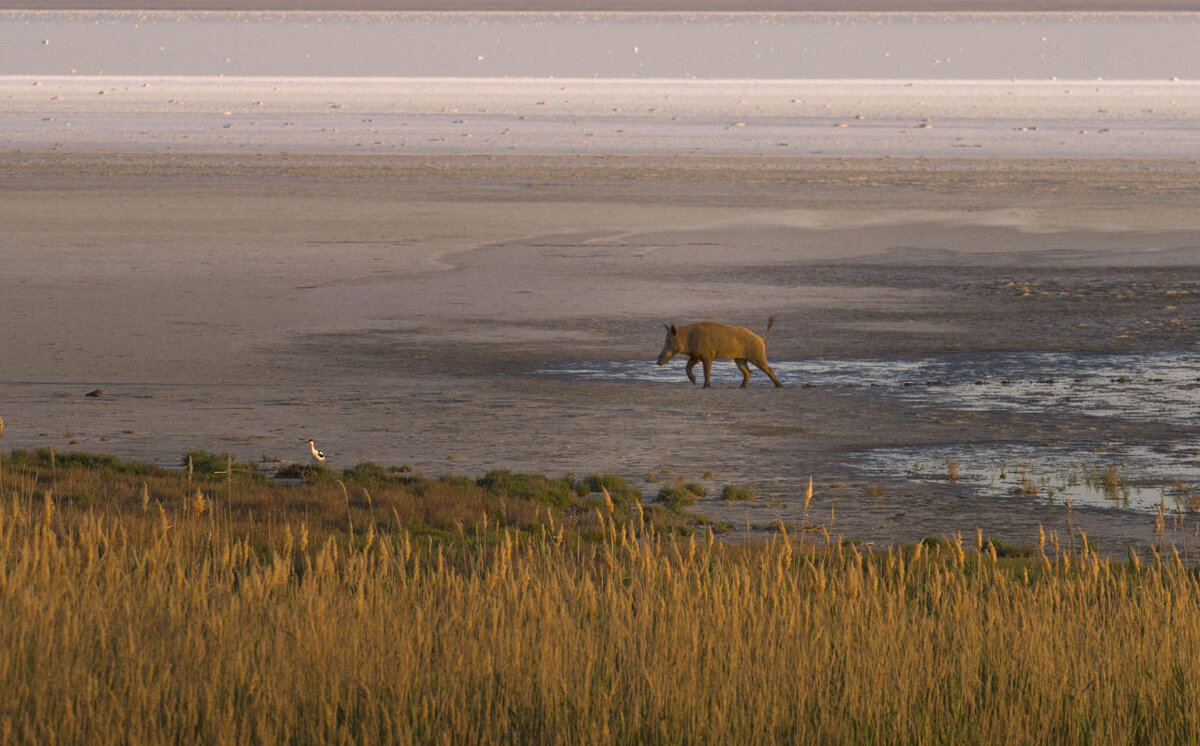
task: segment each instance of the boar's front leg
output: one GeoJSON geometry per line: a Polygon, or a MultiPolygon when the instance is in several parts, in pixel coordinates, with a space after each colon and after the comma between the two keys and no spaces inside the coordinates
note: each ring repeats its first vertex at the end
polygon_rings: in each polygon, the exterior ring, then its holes
{"type": "Polygon", "coordinates": [[[743,375],[743,379],[741,384],[741,388],[747,388],[751,373],[746,359],[739,358],[734,361],[743,375]]]}
{"type": "Polygon", "coordinates": [[[685,369],[687,376],[693,385],[696,384],[696,379],[693,372],[693,368],[699,360],[699,358],[691,357],[689,359],[685,369]]]}

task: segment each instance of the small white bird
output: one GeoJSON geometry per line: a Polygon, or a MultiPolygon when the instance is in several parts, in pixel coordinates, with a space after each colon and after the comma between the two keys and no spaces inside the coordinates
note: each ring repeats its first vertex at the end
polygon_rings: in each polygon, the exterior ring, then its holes
{"type": "Polygon", "coordinates": [[[325,453],[321,451],[317,448],[313,439],[308,439],[307,442],[310,446],[312,456],[315,461],[322,462],[325,460],[325,453]]]}

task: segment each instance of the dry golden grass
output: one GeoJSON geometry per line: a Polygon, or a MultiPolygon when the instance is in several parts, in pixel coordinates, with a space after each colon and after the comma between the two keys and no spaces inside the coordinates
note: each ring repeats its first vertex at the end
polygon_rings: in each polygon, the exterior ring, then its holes
{"type": "Polygon", "coordinates": [[[959,462],[947,455],[946,459],[948,478],[951,483],[955,483],[958,481],[959,473],[959,462]]]}
{"type": "Polygon", "coordinates": [[[438,482],[464,528],[443,535],[428,528],[441,514],[413,509],[408,527],[395,486],[376,485],[359,506],[354,481],[346,482],[355,534],[349,534],[346,501],[338,484],[285,488],[213,481],[188,486],[185,475],[131,474],[104,467],[36,467],[0,462],[0,742],[528,743],[1191,742],[1200,730],[1200,584],[1175,554],[1117,563],[1090,552],[1059,553],[1036,547],[1030,560],[1004,559],[982,535],[970,549],[952,540],[869,554],[841,541],[810,547],[780,537],[753,546],[671,537],[649,527],[638,503],[545,508],[526,529],[499,519],[489,493],[470,481],[438,482]],[[268,495],[288,509],[243,501],[268,495]],[[85,506],[80,490],[101,491],[85,506]]]}

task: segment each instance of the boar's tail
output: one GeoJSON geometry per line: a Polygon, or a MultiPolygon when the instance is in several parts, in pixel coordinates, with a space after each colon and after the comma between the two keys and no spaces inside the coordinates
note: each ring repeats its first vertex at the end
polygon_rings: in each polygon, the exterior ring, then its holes
{"type": "Polygon", "coordinates": [[[768,337],[775,323],[775,317],[771,316],[768,321],[766,333],[763,335],[762,339],[765,341],[768,337]]]}

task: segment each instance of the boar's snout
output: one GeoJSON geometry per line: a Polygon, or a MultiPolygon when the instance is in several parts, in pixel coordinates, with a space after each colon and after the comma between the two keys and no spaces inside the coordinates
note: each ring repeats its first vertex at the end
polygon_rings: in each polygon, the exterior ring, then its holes
{"type": "Polygon", "coordinates": [[[676,328],[672,325],[664,325],[667,330],[666,340],[656,363],[660,366],[664,365],[670,361],[673,357],[682,351],[682,345],[679,340],[676,328]]]}

